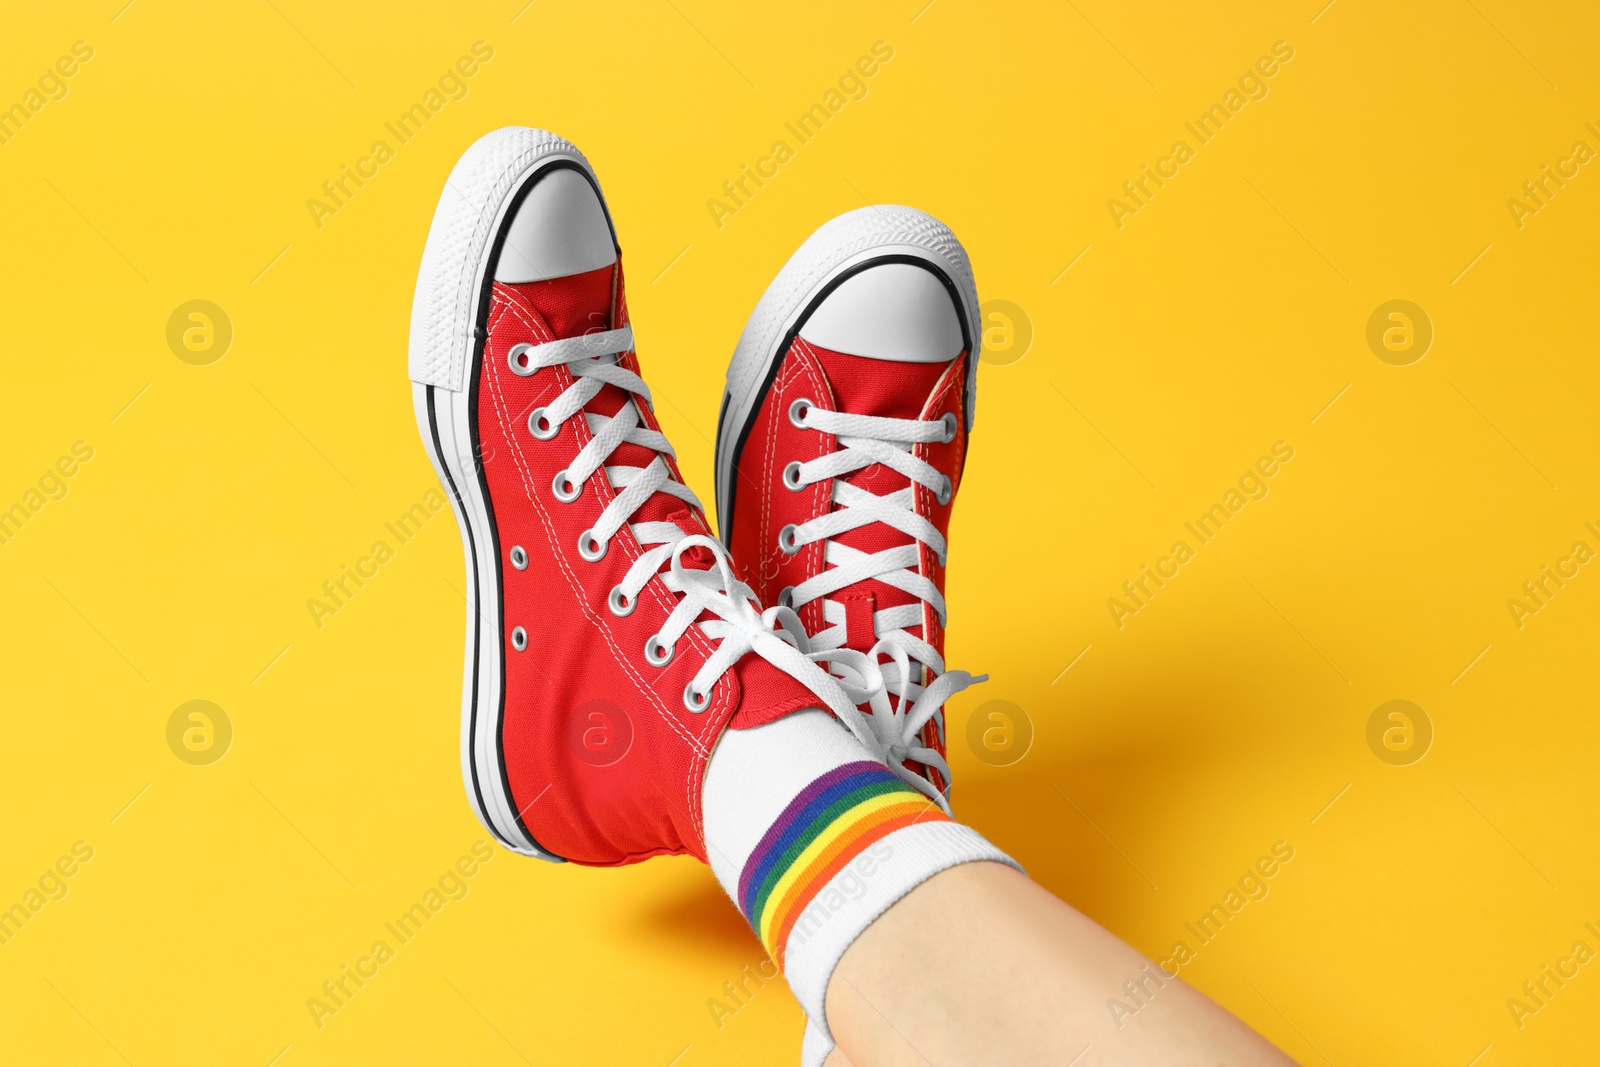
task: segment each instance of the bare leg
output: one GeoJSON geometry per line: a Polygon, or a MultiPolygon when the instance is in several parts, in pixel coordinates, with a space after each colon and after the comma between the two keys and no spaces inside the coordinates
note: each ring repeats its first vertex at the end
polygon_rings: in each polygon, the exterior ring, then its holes
{"type": "Polygon", "coordinates": [[[1018,872],[996,863],[971,863],[946,870],[919,886],[875,921],[844,954],[827,987],[828,1022],[838,1046],[825,1067],[894,1067],[898,1065],[1043,1064],[1061,1067],[1092,1046],[1075,1067],[1292,1067],[1293,1061],[1208,998],[1163,971],[1107,931],[1018,872]],[[1143,978],[1145,989],[1138,1012],[1114,1021],[1107,1001],[1113,997],[1132,1005],[1123,982],[1143,978]]]}

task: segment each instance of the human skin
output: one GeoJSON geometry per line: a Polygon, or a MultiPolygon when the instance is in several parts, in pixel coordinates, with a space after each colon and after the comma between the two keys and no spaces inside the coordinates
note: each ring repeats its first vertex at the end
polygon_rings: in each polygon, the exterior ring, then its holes
{"type": "Polygon", "coordinates": [[[1179,979],[1171,977],[1105,929],[1009,866],[984,862],[955,866],[925,881],[870,925],[845,953],[830,979],[826,996],[827,1021],[838,1045],[824,1067],[958,1067],[985,1064],[1103,1067],[1293,1067],[1294,1062],[1227,1011],[1179,979]],[[1123,983],[1144,976],[1147,993],[1135,1015],[1122,1015],[1120,1028],[1107,1006],[1110,997],[1133,1005],[1123,983]]]}

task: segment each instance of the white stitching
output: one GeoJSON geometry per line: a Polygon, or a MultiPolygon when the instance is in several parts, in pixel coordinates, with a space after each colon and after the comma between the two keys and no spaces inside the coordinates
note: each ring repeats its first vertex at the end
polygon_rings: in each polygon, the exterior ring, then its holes
{"type": "MultiPolygon", "coordinates": [[[[602,634],[616,661],[641,690],[645,690],[668,725],[687,745],[692,755],[685,781],[685,794],[692,828],[704,840],[703,822],[693,790],[696,769],[709,758],[711,747],[705,735],[716,724],[718,737],[724,724],[721,713],[731,702],[731,694],[719,700],[717,714],[706,718],[702,734],[697,736],[686,729],[666,706],[657,690],[646,682],[623,653],[603,619],[588,604],[582,595],[582,589],[554,533],[554,526],[534,491],[531,474],[519,440],[507,418],[509,407],[503,391],[500,368],[496,365],[491,374],[489,384],[502,434],[508,441],[528,498],[539,517],[557,563],[566,577],[580,608],[596,630],[602,634]]],[[[522,295],[513,289],[501,290],[496,287],[503,300],[493,305],[491,332],[509,315],[543,341],[554,339],[551,330],[521,306],[522,295]]],[[[689,635],[693,646],[704,656],[710,656],[709,639],[692,629],[689,635]]],[[[675,605],[667,595],[652,583],[650,587],[659,607],[669,613],[675,605]]],[[[642,553],[629,536],[621,544],[632,560],[642,553]]],[[[589,432],[585,421],[578,428],[580,442],[589,432]]],[[[613,493],[609,486],[601,486],[601,491],[608,499],[613,493]]]]}
{"type": "MultiPolygon", "coordinates": [[[[619,665],[636,683],[639,688],[648,692],[675,731],[685,736],[676,721],[671,717],[656,691],[645,683],[622,652],[603,622],[582,595],[583,585],[576,577],[554,532],[554,524],[534,491],[528,463],[523,453],[522,446],[505,416],[509,410],[500,381],[500,372],[497,366],[491,373],[489,382],[497,416],[521,475],[528,500],[538,515],[555,559],[567,580],[580,609],[605,639],[619,665]]],[[[693,738],[685,737],[693,749],[693,738]]]]}

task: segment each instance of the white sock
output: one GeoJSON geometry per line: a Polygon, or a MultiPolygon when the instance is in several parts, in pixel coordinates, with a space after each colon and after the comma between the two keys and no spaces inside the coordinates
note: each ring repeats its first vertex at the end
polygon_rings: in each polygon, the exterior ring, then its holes
{"type": "Polygon", "coordinates": [[[827,1057],[834,1049],[835,1043],[831,1036],[808,1017],[803,1035],[801,1054],[801,1067],[823,1067],[827,1057]]]}
{"type": "MultiPolygon", "coordinates": [[[[762,726],[724,732],[706,770],[704,792],[705,833],[711,869],[787,978],[799,1002],[831,1046],[824,1005],[828,981],[841,956],[868,925],[913,888],[940,871],[962,863],[989,860],[1018,866],[971,828],[953,822],[939,807],[894,775],[824,710],[800,711],[762,726]]],[[[819,1046],[814,1035],[807,1040],[808,1054],[819,1046]]]]}

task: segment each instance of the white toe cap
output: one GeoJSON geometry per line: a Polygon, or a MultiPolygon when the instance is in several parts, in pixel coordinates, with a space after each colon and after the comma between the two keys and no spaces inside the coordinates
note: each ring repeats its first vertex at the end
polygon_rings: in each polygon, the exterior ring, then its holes
{"type": "Polygon", "coordinates": [[[823,301],[801,327],[799,334],[808,342],[836,352],[899,362],[946,362],[957,357],[965,349],[958,310],[948,289],[930,270],[910,263],[883,263],[858,272],[839,284],[823,301]]]}
{"type": "Polygon", "coordinates": [[[506,283],[541,281],[592,271],[615,263],[617,255],[612,233],[597,195],[587,179],[575,170],[561,167],[540,177],[521,203],[505,237],[495,272],[495,280],[506,283]]]}

